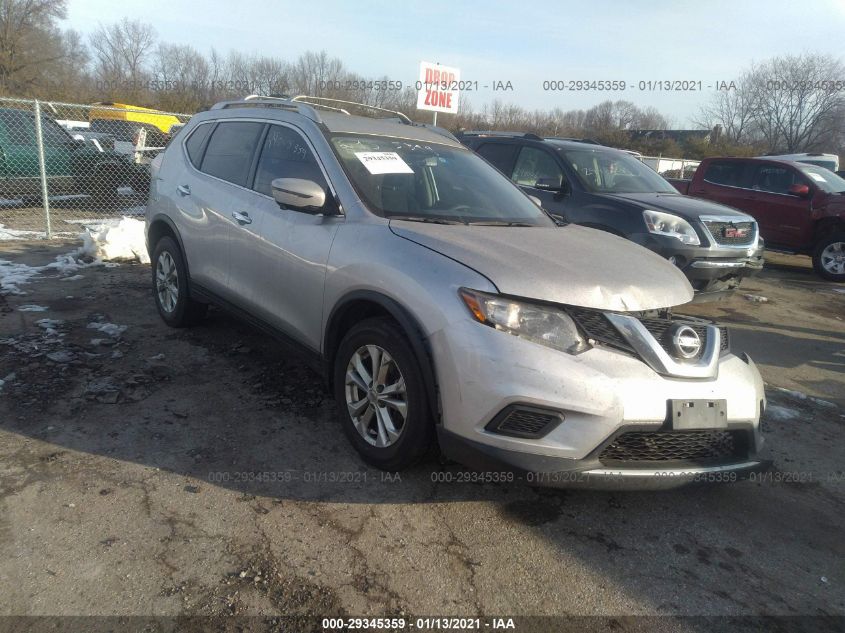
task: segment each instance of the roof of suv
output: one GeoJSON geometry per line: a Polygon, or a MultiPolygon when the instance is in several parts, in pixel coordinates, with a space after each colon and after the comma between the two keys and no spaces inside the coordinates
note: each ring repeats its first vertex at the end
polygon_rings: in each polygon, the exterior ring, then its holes
{"type": "Polygon", "coordinates": [[[453,138],[422,124],[411,124],[399,122],[395,119],[376,119],[368,117],[331,112],[320,112],[320,117],[330,133],[338,133],[369,134],[395,137],[448,145],[463,148],[462,144],[453,138]]]}
{"type": "Polygon", "coordinates": [[[602,144],[592,139],[586,138],[582,139],[566,137],[542,137],[533,133],[501,131],[466,131],[458,133],[457,137],[464,142],[481,140],[488,141],[510,141],[514,140],[547,143],[563,148],[583,148],[616,151],[622,151],[602,144]]]}
{"type": "MultiPolygon", "coordinates": [[[[212,108],[197,115],[202,120],[243,116],[246,110],[251,118],[290,121],[290,117],[307,119],[329,133],[344,133],[378,135],[429,143],[435,143],[463,149],[463,145],[447,130],[423,124],[403,121],[399,112],[396,117],[386,118],[376,118],[349,114],[337,108],[329,108],[327,112],[322,105],[303,100],[299,101],[283,98],[265,98],[260,98],[216,103],[212,108]]],[[[353,104],[365,106],[370,107],[365,104],[353,104]]]]}

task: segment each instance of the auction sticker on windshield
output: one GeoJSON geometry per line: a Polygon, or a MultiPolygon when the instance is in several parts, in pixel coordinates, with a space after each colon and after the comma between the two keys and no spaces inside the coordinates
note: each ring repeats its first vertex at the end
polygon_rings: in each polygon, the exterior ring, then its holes
{"type": "Polygon", "coordinates": [[[361,161],[369,172],[374,175],[386,174],[409,173],[413,173],[413,171],[407,163],[395,152],[355,152],[356,157],[361,161]]]}

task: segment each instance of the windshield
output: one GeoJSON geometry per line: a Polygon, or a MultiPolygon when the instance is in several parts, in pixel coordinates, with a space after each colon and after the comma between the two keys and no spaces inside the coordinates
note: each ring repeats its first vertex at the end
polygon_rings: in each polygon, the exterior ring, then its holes
{"type": "Polygon", "coordinates": [[[587,190],[596,193],[667,193],[678,194],[677,190],[653,170],[635,158],[623,152],[610,151],[604,149],[559,150],[563,158],[577,175],[580,181],[587,190]]]}
{"type": "Polygon", "coordinates": [[[373,212],[384,217],[447,223],[546,226],[554,226],[554,222],[525,195],[503,175],[470,151],[438,144],[378,136],[341,134],[331,136],[331,143],[346,172],[362,199],[373,212]]]}
{"type": "Polygon", "coordinates": [[[807,176],[818,187],[825,192],[830,193],[841,193],[845,192],[845,179],[825,168],[803,163],[797,165],[799,170],[807,176]]]}

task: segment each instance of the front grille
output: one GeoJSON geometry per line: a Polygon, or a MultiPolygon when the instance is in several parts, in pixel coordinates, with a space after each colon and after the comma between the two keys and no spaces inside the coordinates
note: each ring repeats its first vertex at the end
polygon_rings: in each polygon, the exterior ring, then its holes
{"type": "MultiPolygon", "coordinates": [[[[673,352],[669,330],[673,324],[682,323],[689,326],[696,331],[702,342],[702,345],[697,356],[691,360],[700,358],[703,353],[707,339],[707,323],[687,320],[683,319],[674,320],[658,319],[640,319],[640,321],[649,331],[661,345],[666,352],[672,356],[673,352]]],[[[727,351],[729,347],[728,332],[726,327],[719,327],[721,335],[720,340],[720,351],[727,351]]]]}
{"type": "MultiPolygon", "coordinates": [[[[582,308],[568,308],[568,313],[581,328],[587,337],[628,352],[635,353],[632,347],[605,316],[603,312],[582,308]]],[[[688,318],[674,319],[640,318],[640,322],[654,337],[665,351],[670,355],[674,354],[668,332],[671,327],[678,323],[682,323],[693,328],[701,338],[702,346],[697,359],[703,352],[707,339],[707,322],[688,318]]],[[[728,328],[720,327],[721,336],[720,349],[723,353],[729,349],[728,328]]]]}
{"type": "Polygon", "coordinates": [[[714,221],[704,220],[703,222],[710,234],[718,245],[745,246],[751,245],[754,241],[756,236],[756,223],[749,221],[734,222],[714,221]],[[730,235],[732,230],[744,232],[743,236],[739,237],[735,235],[730,235]]]}
{"type": "Polygon", "coordinates": [[[521,406],[510,406],[501,412],[487,425],[486,430],[505,435],[527,438],[538,438],[546,434],[563,420],[563,416],[558,412],[520,405],[521,406]]]}
{"type": "Polygon", "coordinates": [[[661,431],[630,431],[620,434],[601,451],[599,459],[602,463],[613,462],[653,462],[686,461],[706,462],[730,459],[742,459],[747,457],[747,433],[739,431],[713,430],[679,431],[659,430],[661,431]]]}
{"type": "Polygon", "coordinates": [[[566,311],[576,322],[588,338],[625,350],[633,353],[633,350],[625,339],[605,316],[603,312],[584,308],[570,307],[566,311]]]}

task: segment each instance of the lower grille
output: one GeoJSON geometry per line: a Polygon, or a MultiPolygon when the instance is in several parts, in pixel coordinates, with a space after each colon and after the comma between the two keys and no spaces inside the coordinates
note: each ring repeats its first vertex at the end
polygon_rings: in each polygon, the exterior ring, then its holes
{"type": "Polygon", "coordinates": [[[510,406],[501,412],[487,425],[486,430],[505,435],[527,438],[538,438],[546,434],[563,420],[563,416],[558,412],[520,405],[521,406],[510,406]]]}
{"type": "Polygon", "coordinates": [[[695,431],[631,431],[620,434],[600,452],[599,460],[603,463],[610,462],[652,462],[685,461],[708,462],[729,459],[741,459],[747,457],[747,433],[739,431],[715,430],[699,430],[695,431]]]}
{"type": "Polygon", "coordinates": [[[706,220],[703,222],[715,242],[720,245],[746,246],[750,245],[754,242],[756,235],[756,226],[754,222],[747,221],[743,222],[710,221],[706,220]]]}

